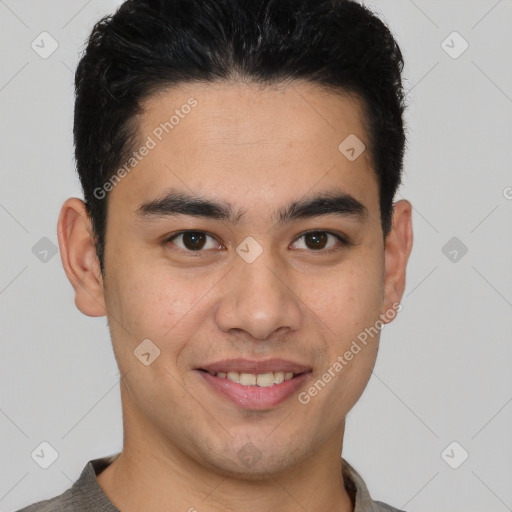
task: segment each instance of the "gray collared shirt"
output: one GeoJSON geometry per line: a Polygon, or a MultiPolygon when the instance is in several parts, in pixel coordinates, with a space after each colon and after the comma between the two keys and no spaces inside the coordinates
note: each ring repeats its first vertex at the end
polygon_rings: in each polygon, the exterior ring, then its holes
{"type": "MultiPolygon", "coordinates": [[[[80,476],[71,487],[60,495],[45,501],[41,501],[19,510],[18,512],[120,512],[109,499],[97,481],[96,476],[115,460],[119,454],[112,456],[90,460],[84,468],[80,476]]],[[[342,471],[345,486],[354,504],[354,512],[405,512],[378,501],[372,500],[366,485],[359,473],[343,458],[342,471]]]]}

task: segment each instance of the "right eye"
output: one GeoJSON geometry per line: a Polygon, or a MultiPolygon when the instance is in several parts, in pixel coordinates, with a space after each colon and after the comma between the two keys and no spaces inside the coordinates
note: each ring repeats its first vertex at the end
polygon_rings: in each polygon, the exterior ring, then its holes
{"type": "Polygon", "coordinates": [[[172,236],[166,239],[165,243],[171,242],[181,250],[187,252],[204,252],[203,249],[219,249],[220,244],[210,235],[202,231],[183,231],[172,235],[172,236]],[[179,240],[180,242],[176,244],[175,240],[179,240]],[[207,242],[209,238],[211,241],[207,242]]]}

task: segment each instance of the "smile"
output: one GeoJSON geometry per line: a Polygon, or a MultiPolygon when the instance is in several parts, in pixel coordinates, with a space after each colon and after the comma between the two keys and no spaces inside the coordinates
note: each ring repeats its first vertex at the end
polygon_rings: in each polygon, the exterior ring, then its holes
{"type": "Polygon", "coordinates": [[[311,378],[311,370],[300,373],[278,371],[261,373],[249,373],[232,371],[226,372],[216,372],[203,370],[196,371],[211,392],[216,396],[235,404],[239,408],[251,410],[271,410],[300,391],[311,378]]]}
{"type": "Polygon", "coordinates": [[[291,372],[286,372],[282,371],[261,373],[259,374],[231,371],[227,372],[211,372],[210,370],[209,374],[222,379],[227,379],[232,382],[243,386],[247,386],[270,387],[291,379],[298,375],[291,372]]]}

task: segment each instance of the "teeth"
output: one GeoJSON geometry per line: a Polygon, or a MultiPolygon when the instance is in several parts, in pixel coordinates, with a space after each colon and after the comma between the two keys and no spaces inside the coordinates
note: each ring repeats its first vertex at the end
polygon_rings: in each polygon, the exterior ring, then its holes
{"type": "Polygon", "coordinates": [[[275,384],[278,384],[291,379],[295,376],[293,372],[269,372],[262,374],[239,373],[234,371],[229,372],[217,372],[219,373],[210,372],[208,373],[215,375],[219,378],[226,378],[232,382],[247,386],[269,387],[275,384]]]}
{"type": "Polygon", "coordinates": [[[239,383],[246,386],[252,386],[256,385],[257,380],[257,376],[253,374],[244,373],[240,373],[239,379],[239,383]]]}
{"type": "Polygon", "coordinates": [[[282,383],[285,379],[285,373],[283,372],[274,372],[274,383],[277,384],[282,383]]]}
{"type": "Polygon", "coordinates": [[[235,383],[239,383],[240,381],[240,374],[237,372],[227,372],[227,379],[235,383]]]}
{"type": "Polygon", "coordinates": [[[261,387],[268,387],[274,385],[274,375],[273,371],[268,373],[258,375],[256,381],[257,385],[261,387]]]}

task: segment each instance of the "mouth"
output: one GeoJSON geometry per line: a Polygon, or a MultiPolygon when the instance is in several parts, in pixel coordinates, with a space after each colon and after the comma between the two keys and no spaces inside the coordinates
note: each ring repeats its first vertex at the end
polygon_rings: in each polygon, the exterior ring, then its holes
{"type": "Polygon", "coordinates": [[[274,372],[258,373],[260,374],[231,371],[222,371],[216,372],[200,369],[199,371],[205,372],[212,376],[222,379],[226,379],[234,383],[246,386],[271,387],[292,379],[307,372],[296,373],[280,371],[274,372]]]}
{"type": "Polygon", "coordinates": [[[271,409],[289,398],[295,393],[309,380],[312,372],[311,368],[287,361],[274,359],[262,362],[243,360],[230,360],[216,363],[196,370],[211,391],[216,395],[228,400],[243,409],[260,410],[271,409]]]}

